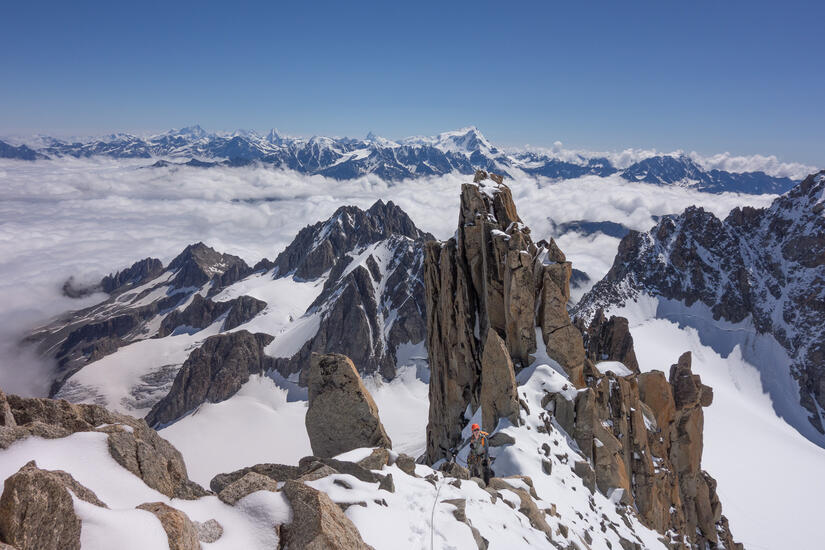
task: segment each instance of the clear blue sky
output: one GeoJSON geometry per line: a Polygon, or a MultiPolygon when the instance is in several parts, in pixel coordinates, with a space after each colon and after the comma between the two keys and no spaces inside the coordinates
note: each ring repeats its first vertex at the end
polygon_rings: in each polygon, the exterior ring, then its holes
{"type": "Polygon", "coordinates": [[[549,145],[558,139],[567,146],[595,150],[631,147],[696,150],[702,153],[776,154],[783,160],[825,166],[825,9],[822,2],[659,1],[617,2],[415,2],[366,4],[343,2],[223,2],[219,3],[109,2],[6,2],[0,10],[0,133],[88,134],[119,130],[152,131],[198,123],[209,129],[278,128],[291,135],[364,135],[370,130],[390,138],[433,133],[474,124],[495,143],[506,145],[549,145]]]}

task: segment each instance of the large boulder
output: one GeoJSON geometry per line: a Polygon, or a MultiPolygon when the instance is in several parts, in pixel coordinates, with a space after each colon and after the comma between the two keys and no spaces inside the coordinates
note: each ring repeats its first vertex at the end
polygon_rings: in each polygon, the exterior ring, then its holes
{"type": "Polygon", "coordinates": [[[281,526],[281,547],[310,550],[367,550],[373,548],[364,542],[354,524],[326,494],[297,481],[287,481],[283,488],[283,492],[287,498],[293,510],[293,518],[291,523],[281,526]]]}
{"type": "Polygon", "coordinates": [[[74,511],[73,496],[97,506],[106,507],[93,492],[79,483],[68,472],[40,470],[33,460],[5,481],[3,493],[0,497],[0,538],[20,550],[80,550],[81,521],[74,511]]]}
{"type": "Polygon", "coordinates": [[[200,550],[201,546],[199,541],[198,532],[195,526],[185,513],[162,502],[153,502],[140,505],[136,508],[147,511],[155,515],[161,523],[162,527],[166,531],[169,545],[169,550],[200,550]]]}
{"type": "Polygon", "coordinates": [[[332,457],[356,448],[367,447],[379,447],[392,448],[392,443],[380,420],[377,406],[364,385],[352,361],[344,355],[336,354],[313,354],[308,379],[309,403],[305,421],[313,453],[320,457],[332,457]]]}
{"type": "Polygon", "coordinates": [[[99,432],[107,434],[108,448],[111,455],[119,464],[140,478],[150,487],[172,498],[194,499],[208,494],[203,488],[189,479],[185,464],[179,451],[142,420],[125,415],[111,412],[97,405],[73,404],[63,400],[36,398],[25,398],[14,395],[5,395],[0,392],[0,412],[6,410],[5,420],[8,424],[0,426],[0,448],[5,448],[15,441],[30,436],[34,436],[50,439],[64,437],[77,432],[99,432]]]}
{"type": "Polygon", "coordinates": [[[494,431],[500,418],[506,418],[514,425],[518,425],[519,417],[519,407],[513,363],[507,350],[505,343],[493,329],[489,328],[482,357],[482,369],[480,402],[482,409],[482,425],[484,430],[488,432],[494,431]]]}
{"type": "Polygon", "coordinates": [[[297,466],[285,465],[268,463],[264,463],[241,469],[233,472],[218,474],[211,480],[210,485],[211,490],[217,494],[221,493],[227,486],[242,478],[247,474],[251,472],[263,475],[275,481],[285,481],[299,478],[301,474],[297,466]]]}
{"type": "Polygon", "coordinates": [[[221,501],[230,505],[234,505],[240,500],[250,494],[262,490],[275,492],[278,491],[278,483],[269,477],[255,472],[248,472],[244,476],[228,485],[220,492],[218,496],[221,501]]]}

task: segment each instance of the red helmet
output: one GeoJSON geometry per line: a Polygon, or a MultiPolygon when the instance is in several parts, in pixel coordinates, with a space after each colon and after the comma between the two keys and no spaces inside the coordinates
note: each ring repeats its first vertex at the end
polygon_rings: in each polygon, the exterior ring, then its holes
{"type": "Polygon", "coordinates": [[[471,429],[472,431],[479,430],[480,430],[479,424],[475,423],[473,425],[472,423],[471,429]]]}

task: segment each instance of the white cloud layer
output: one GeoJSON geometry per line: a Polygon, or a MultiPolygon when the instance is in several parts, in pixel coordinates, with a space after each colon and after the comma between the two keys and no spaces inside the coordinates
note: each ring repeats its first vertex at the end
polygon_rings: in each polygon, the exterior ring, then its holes
{"type": "Polygon", "coordinates": [[[762,171],[769,175],[777,177],[788,177],[799,181],[819,168],[795,162],[782,162],[774,155],[766,156],[757,154],[753,155],[735,156],[728,152],[711,155],[702,155],[694,151],[688,153],[682,150],[666,152],[653,149],[636,149],[630,148],[618,151],[599,152],[564,148],[562,142],[556,141],[552,148],[545,148],[528,146],[521,149],[512,149],[513,152],[522,151],[535,151],[565,161],[577,164],[583,164],[583,158],[603,157],[608,159],[617,169],[622,170],[637,162],[651,157],[663,155],[677,156],[686,155],[706,170],[717,169],[736,173],[762,171]]]}
{"type": "MultiPolygon", "coordinates": [[[[17,375],[23,359],[9,344],[47,317],[91,303],[61,297],[60,287],[70,275],[79,281],[93,282],[146,256],[158,257],[166,264],[188,244],[202,241],[218,250],[238,255],[251,264],[266,256],[273,260],[303,226],[326,218],[345,203],[367,208],[378,198],[395,202],[423,229],[442,239],[451,236],[456,229],[460,185],[469,178],[457,174],[390,184],[372,176],[350,181],[338,181],[316,176],[306,176],[265,167],[233,168],[146,168],[147,160],[131,161],[96,158],[36,162],[0,161],[0,345],[0,365],[14,366],[15,375],[5,376],[9,369],[0,367],[0,388],[15,385],[14,392],[42,393],[44,389],[17,375]]],[[[625,181],[616,176],[609,178],[588,177],[556,183],[528,178],[509,182],[521,217],[532,229],[535,240],[548,237],[553,224],[577,220],[612,221],[643,231],[653,224],[651,216],[678,212],[695,203],[722,217],[736,205],[766,206],[772,197],[730,194],[710,195],[675,187],[670,188],[625,181]]],[[[600,279],[612,262],[619,239],[603,236],[566,235],[559,243],[576,267],[600,279]]],[[[30,357],[25,359],[28,371],[36,368],[30,357]]]]}

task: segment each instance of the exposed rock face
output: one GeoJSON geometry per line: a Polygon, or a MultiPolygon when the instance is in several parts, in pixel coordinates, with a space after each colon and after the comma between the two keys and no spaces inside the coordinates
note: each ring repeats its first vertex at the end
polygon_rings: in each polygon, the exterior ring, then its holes
{"type": "MultiPolygon", "coordinates": [[[[516,370],[532,361],[522,354],[530,348],[522,330],[508,330],[508,322],[522,327],[523,302],[509,300],[504,283],[521,277],[515,272],[528,267],[532,277],[522,279],[517,288],[528,285],[536,299],[529,329],[541,331],[549,356],[565,369],[570,383],[545,394],[540,403],[546,433],[560,427],[575,440],[586,460],[577,460],[574,469],[590,490],[610,494],[620,506],[637,511],[641,521],[666,536],[672,548],[739,547],[734,543],[710,476],[701,470],[703,406],[711,405],[712,391],[690,372],[690,354],[683,355],[673,368],[669,382],[660,372],[640,374],[626,318],[598,316],[588,328],[581,319],[573,324],[567,311],[571,265],[554,241],[531,244],[528,230],[519,223],[508,191],[501,183],[488,184],[484,173],[476,175],[477,185],[463,185],[457,237],[444,243],[428,243],[425,260],[430,368],[430,411],[426,460],[435,461],[458,443],[467,408],[472,413],[482,404],[482,420],[488,430],[501,411],[482,398],[486,385],[508,388],[512,373],[504,384],[489,377],[484,360],[505,366],[510,358],[516,370]],[[622,361],[630,370],[630,375],[602,374],[594,365],[600,360],[622,361]]],[[[521,507],[533,526],[551,536],[550,528],[525,491],[521,493],[521,507]]],[[[545,473],[551,473],[552,462],[546,461],[545,473]]]]}
{"type": "Polygon", "coordinates": [[[229,304],[214,303],[197,295],[193,299],[195,303],[183,311],[177,311],[196,291],[211,296],[253,272],[239,257],[220,253],[200,242],[187,247],[165,269],[158,259],[148,258],[135,263],[129,268],[103,278],[99,284],[87,289],[77,289],[70,280],[64,287],[64,293],[81,295],[100,290],[110,293],[111,298],[92,307],[67,313],[49,324],[34,331],[26,338],[26,342],[36,344],[41,353],[56,360],[58,367],[50,396],[68,397],[59,393],[67,379],[87,364],[102,358],[137,340],[168,335],[180,324],[188,324],[194,328],[203,328],[222,313],[229,311],[223,330],[229,330],[250,319],[264,308],[265,304],[248,297],[241,297],[229,304]]]}
{"type": "Polygon", "coordinates": [[[323,291],[304,314],[320,316],[319,329],[293,356],[276,359],[276,368],[285,376],[298,372],[302,373],[301,383],[306,383],[306,369],[312,353],[342,353],[351,358],[362,373],[380,372],[386,378],[394,378],[396,365],[395,351],[400,344],[422,342],[427,334],[424,316],[424,291],[422,279],[424,242],[434,237],[419,230],[402,210],[391,202],[378,201],[366,211],[353,207],[341,207],[329,219],[303,229],[276,261],[275,276],[293,276],[297,279],[313,279],[326,275],[323,291]]]}
{"type": "Polygon", "coordinates": [[[703,416],[702,407],[711,405],[712,393],[690,369],[691,355],[686,352],[672,368],[669,380],[659,371],[619,377],[612,373],[604,375],[594,371],[587,388],[579,391],[571,403],[575,411],[571,418],[562,405],[567,398],[560,394],[548,394],[542,402],[559,420],[559,424],[572,435],[591,464],[582,463],[580,476],[594,476],[595,487],[606,494],[616,489],[622,489],[621,503],[634,506],[644,523],[662,533],[671,532],[687,536],[693,549],[720,544],[725,548],[740,548],[733,540],[716,493],[716,483],[710,475],[701,469],[703,416]]]}
{"type": "Polygon", "coordinates": [[[482,426],[484,431],[491,432],[495,429],[499,419],[505,418],[515,425],[519,423],[519,407],[513,365],[503,341],[494,330],[489,329],[482,358],[480,403],[482,408],[482,426]]]}
{"type": "Polygon", "coordinates": [[[379,200],[367,211],[351,206],[345,206],[338,209],[329,220],[303,228],[289,246],[278,255],[274,263],[280,274],[294,273],[296,277],[307,280],[315,279],[330,269],[350,250],[361,248],[388,238],[394,235],[406,237],[413,240],[425,239],[431,236],[419,230],[405,212],[391,202],[385,203],[379,200]]]}
{"type": "MultiPolygon", "coordinates": [[[[643,294],[681,302],[688,306],[698,303],[709,309],[709,317],[737,323],[750,317],[757,332],[771,335],[792,357],[791,372],[799,384],[801,403],[811,413],[810,422],[818,432],[825,434],[818,410],[825,407],[825,345],[821,336],[825,329],[825,232],[825,171],[810,176],[765,209],[735,208],[723,221],[698,207],[690,207],[679,215],[665,217],[647,233],[630,232],[620,243],[619,252],[610,271],[577,305],[578,315],[589,319],[598,309],[625,304],[643,294]]],[[[765,360],[757,351],[750,360],[758,364],[765,360]]],[[[691,317],[681,316],[678,321],[691,324],[691,317]]],[[[806,425],[799,430],[812,432],[806,425]]],[[[780,395],[774,395],[776,401],[784,398],[780,395]]]]}
{"type": "Polygon", "coordinates": [[[64,437],[76,432],[94,431],[108,434],[109,452],[116,461],[141,479],[149,486],[170,497],[192,499],[208,494],[205,490],[188,478],[185,464],[181,455],[172,445],[162,438],[143,421],[121,414],[111,413],[102,407],[94,405],[75,405],[62,400],[24,398],[14,395],[5,395],[0,392],[0,410],[6,409],[4,423],[0,428],[0,448],[6,448],[15,441],[30,436],[36,436],[50,439],[64,437]]]}
{"type": "MultiPolygon", "coordinates": [[[[480,170],[473,184],[463,184],[457,236],[443,243],[433,242],[426,245],[424,269],[426,288],[428,349],[431,373],[427,460],[433,461],[445,456],[448,449],[458,444],[467,406],[476,411],[481,404],[483,381],[483,361],[489,334],[495,333],[504,344],[515,369],[529,365],[536,350],[536,333],[539,326],[546,345],[546,352],[566,369],[577,384],[583,386],[584,351],[580,332],[572,323],[566,309],[569,293],[570,265],[553,241],[533,244],[529,230],[519,219],[509,188],[480,170]]],[[[485,426],[494,425],[501,416],[513,417],[510,403],[485,421],[485,426]]],[[[498,380],[508,380],[514,375],[508,374],[498,380]]]]}
{"type": "Polygon", "coordinates": [[[5,481],[3,493],[0,497],[0,537],[20,550],[80,550],[81,520],[75,515],[72,493],[78,498],[95,505],[105,507],[93,492],[80,484],[69,474],[63,471],[40,470],[32,460],[5,481]]]}
{"type": "Polygon", "coordinates": [[[210,290],[210,295],[215,294],[222,288],[242,279],[252,271],[242,259],[236,256],[220,253],[200,242],[189,246],[169,264],[167,269],[175,274],[172,280],[174,287],[182,288],[191,287],[200,288],[207,283],[214,282],[213,286],[210,290]]]}
{"type": "Polygon", "coordinates": [[[622,363],[633,372],[639,373],[638,362],[636,358],[633,343],[633,339],[630,333],[627,318],[611,316],[609,320],[605,318],[603,310],[598,310],[589,327],[585,329],[583,321],[577,318],[577,323],[583,335],[587,357],[593,362],[606,361],[618,361],[622,363]]]}
{"type": "Polygon", "coordinates": [[[192,352],[178,373],[169,394],[155,405],[145,419],[151,426],[159,426],[173,422],[206,401],[219,402],[227,399],[236,393],[243,384],[248,381],[251,374],[261,374],[271,367],[271,360],[263,353],[263,348],[272,341],[273,337],[262,333],[254,334],[243,330],[235,332],[216,335],[206,339],[201,347],[192,352]]]}
{"type": "Polygon", "coordinates": [[[161,502],[140,504],[137,508],[147,511],[155,515],[160,521],[167,534],[170,550],[200,550],[201,547],[198,536],[198,532],[194,525],[185,513],[161,502]]]}
{"type": "Polygon", "coordinates": [[[252,319],[266,307],[267,303],[248,296],[243,296],[227,301],[216,302],[208,298],[204,298],[199,294],[195,294],[190,304],[184,310],[174,310],[164,318],[156,336],[161,337],[167,336],[180,326],[202,329],[210,325],[222,315],[227,314],[222,327],[223,330],[230,330],[252,319]]]}
{"type": "Polygon", "coordinates": [[[380,420],[377,407],[362,381],[351,360],[345,356],[337,354],[329,354],[325,355],[313,354],[309,375],[309,406],[306,416],[306,426],[314,454],[323,457],[331,457],[359,447],[382,447],[391,448],[392,444],[380,420]]]}
{"type": "Polygon", "coordinates": [[[102,279],[100,283],[100,287],[103,292],[110,293],[121,293],[131,288],[139,286],[145,282],[149,281],[160,275],[164,269],[161,261],[155,258],[147,258],[134,263],[131,267],[107,276],[102,279]]]}
{"type": "Polygon", "coordinates": [[[364,543],[357,529],[336,504],[332,502],[326,494],[296,481],[287,481],[283,488],[283,492],[289,501],[293,511],[292,523],[281,526],[281,547],[286,548],[300,548],[310,550],[371,550],[372,547],[364,543]]]}

